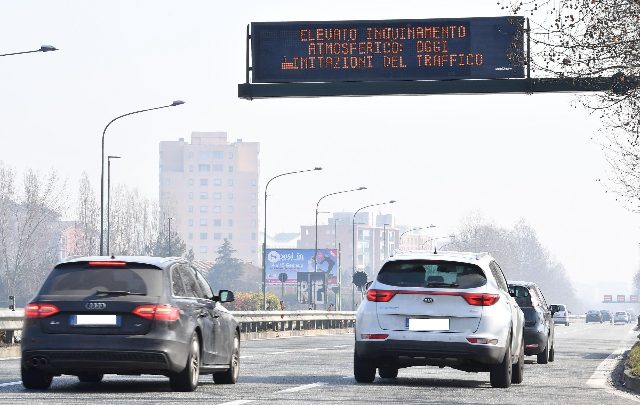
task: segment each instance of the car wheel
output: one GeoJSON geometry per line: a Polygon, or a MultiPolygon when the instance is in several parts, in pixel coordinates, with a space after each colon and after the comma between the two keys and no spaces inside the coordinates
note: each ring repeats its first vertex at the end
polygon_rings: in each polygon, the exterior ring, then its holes
{"type": "Polygon", "coordinates": [[[361,357],[354,351],[354,377],[357,382],[362,383],[370,383],[374,381],[375,377],[376,368],[372,361],[368,359],[361,357]]]}
{"type": "Polygon", "coordinates": [[[543,351],[537,355],[537,363],[540,364],[547,364],[549,360],[549,339],[547,339],[547,342],[543,351]]]}
{"type": "Polygon", "coordinates": [[[21,368],[21,377],[23,386],[27,389],[45,390],[49,388],[52,382],[52,376],[49,374],[37,369],[33,368],[25,368],[23,365],[21,368]]]}
{"type": "Polygon", "coordinates": [[[513,367],[511,361],[511,342],[510,338],[507,342],[506,347],[505,354],[503,359],[500,363],[493,366],[490,372],[490,382],[492,387],[497,388],[509,388],[511,384],[513,367]]]}
{"type": "Polygon", "coordinates": [[[570,323],[568,322],[566,322],[565,325],[566,326],[568,326],[566,327],[570,326],[570,323]]]}
{"type": "Polygon", "coordinates": [[[511,382],[515,384],[519,384],[523,382],[524,364],[524,360],[525,356],[524,351],[524,338],[522,338],[520,347],[519,356],[517,363],[513,364],[512,376],[511,377],[511,382]]]}
{"type": "Polygon", "coordinates": [[[218,384],[235,384],[237,381],[239,376],[240,350],[240,337],[236,331],[233,342],[233,349],[228,371],[220,373],[214,373],[213,378],[214,382],[218,384]]]}
{"type": "Polygon", "coordinates": [[[97,383],[101,382],[104,376],[103,374],[89,373],[85,374],[80,374],[77,376],[80,382],[85,383],[97,383]]]}
{"type": "Polygon", "coordinates": [[[192,392],[197,388],[200,370],[200,345],[198,337],[195,332],[192,336],[191,342],[189,346],[189,352],[184,370],[180,372],[172,374],[170,377],[170,385],[173,391],[186,392],[192,392]]]}
{"type": "Polygon", "coordinates": [[[398,368],[392,367],[380,367],[378,370],[379,376],[382,378],[389,378],[393,379],[397,378],[398,372],[398,368]]]}

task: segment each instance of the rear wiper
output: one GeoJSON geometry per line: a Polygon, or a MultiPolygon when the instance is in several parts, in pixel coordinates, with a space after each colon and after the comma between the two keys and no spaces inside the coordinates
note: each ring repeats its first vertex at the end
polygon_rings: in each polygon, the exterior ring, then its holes
{"type": "Polygon", "coordinates": [[[96,296],[97,295],[114,295],[112,296],[119,295],[146,295],[145,293],[129,291],[121,290],[112,290],[108,291],[102,290],[99,290],[95,291],[96,296]]]}
{"type": "Polygon", "coordinates": [[[428,284],[427,282],[427,287],[450,287],[454,288],[460,286],[456,283],[437,282],[429,282],[428,284]]]}

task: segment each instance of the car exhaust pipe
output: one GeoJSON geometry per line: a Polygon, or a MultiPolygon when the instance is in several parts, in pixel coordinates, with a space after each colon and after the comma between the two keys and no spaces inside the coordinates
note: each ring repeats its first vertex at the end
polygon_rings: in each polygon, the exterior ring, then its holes
{"type": "Polygon", "coordinates": [[[37,368],[44,368],[44,367],[48,366],[48,359],[44,357],[38,356],[30,359],[30,363],[32,367],[37,368]]]}

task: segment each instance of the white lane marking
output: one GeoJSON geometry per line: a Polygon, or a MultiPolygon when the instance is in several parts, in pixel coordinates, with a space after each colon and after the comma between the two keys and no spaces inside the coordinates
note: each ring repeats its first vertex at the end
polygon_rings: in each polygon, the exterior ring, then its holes
{"type": "Polygon", "coordinates": [[[255,402],[255,400],[233,400],[235,401],[225,402],[217,405],[239,405],[248,403],[253,402],[255,402]]]}
{"type": "Polygon", "coordinates": [[[245,356],[246,355],[241,355],[240,358],[242,359],[255,357],[253,355],[249,355],[245,356]]]}
{"type": "Polygon", "coordinates": [[[14,381],[16,382],[0,383],[0,388],[3,387],[18,385],[22,384],[22,382],[20,381],[14,381]]]}
{"type": "Polygon", "coordinates": [[[333,348],[329,348],[325,347],[326,348],[316,348],[302,349],[290,350],[274,352],[269,352],[265,354],[269,355],[286,354],[290,353],[301,352],[315,351],[324,350],[330,350],[333,348]]]}
{"type": "Polygon", "coordinates": [[[288,393],[297,392],[323,386],[328,384],[319,382],[317,383],[313,383],[291,388],[278,391],[275,392],[275,394],[284,393],[288,393]]]}
{"type": "Polygon", "coordinates": [[[617,389],[609,384],[608,379],[616,367],[622,356],[628,349],[628,347],[624,347],[616,350],[607,357],[606,359],[601,362],[587,382],[587,385],[596,388],[605,390],[609,393],[632,401],[640,403],[640,398],[636,396],[617,389]]]}
{"type": "Polygon", "coordinates": [[[0,358],[0,361],[17,360],[19,360],[22,358],[20,357],[7,357],[5,358],[0,358]]]}

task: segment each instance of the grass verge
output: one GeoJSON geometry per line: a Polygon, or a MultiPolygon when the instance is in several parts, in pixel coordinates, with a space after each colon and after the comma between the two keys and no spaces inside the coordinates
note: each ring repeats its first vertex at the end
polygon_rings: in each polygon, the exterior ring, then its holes
{"type": "Polygon", "coordinates": [[[640,341],[635,343],[630,352],[628,356],[628,364],[631,374],[637,377],[640,377],[640,341]]]}

